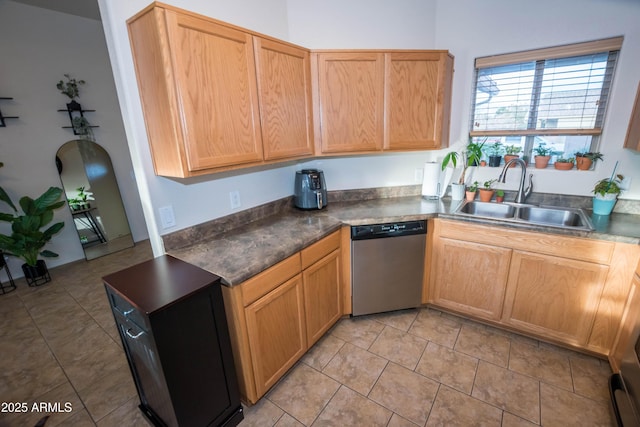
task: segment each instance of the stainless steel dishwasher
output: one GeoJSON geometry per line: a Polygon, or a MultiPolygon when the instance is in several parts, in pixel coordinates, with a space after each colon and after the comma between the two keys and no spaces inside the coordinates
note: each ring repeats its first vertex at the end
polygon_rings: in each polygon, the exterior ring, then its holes
{"type": "Polygon", "coordinates": [[[426,221],[410,221],[404,222],[357,226],[351,226],[352,315],[355,316],[418,307],[421,303],[422,288],[426,246],[426,221]]]}

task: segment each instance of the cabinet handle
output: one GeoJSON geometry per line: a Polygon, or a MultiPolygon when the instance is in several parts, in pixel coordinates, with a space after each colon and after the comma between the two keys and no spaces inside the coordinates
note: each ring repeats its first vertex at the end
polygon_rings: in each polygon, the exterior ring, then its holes
{"type": "Polygon", "coordinates": [[[124,317],[125,316],[128,316],[130,314],[135,310],[133,309],[129,309],[131,310],[127,310],[123,312],[124,317]]]}
{"type": "Polygon", "coordinates": [[[133,330],[130,328],[126,330],[127,337],[128,336],[133,339],[137,339],[138,338],[145,333],[143,332],[145,331],[141,331],[135,335],[132,335],[130,331],[133,330]]]}

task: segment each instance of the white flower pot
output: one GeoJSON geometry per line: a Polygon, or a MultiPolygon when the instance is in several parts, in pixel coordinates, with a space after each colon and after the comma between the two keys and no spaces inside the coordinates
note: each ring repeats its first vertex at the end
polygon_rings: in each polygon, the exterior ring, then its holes
{"type": "Polygon", "coordinates": [[[452,200],[463,200],[465,197],[465,185],[463,184],[452,183],[451,186],[451,196],[452,200]]]}

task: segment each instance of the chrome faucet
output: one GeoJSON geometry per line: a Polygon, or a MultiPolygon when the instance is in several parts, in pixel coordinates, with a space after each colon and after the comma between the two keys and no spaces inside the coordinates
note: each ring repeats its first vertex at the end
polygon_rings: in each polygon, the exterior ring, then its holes
{"type": "Polygon", "coordinates": [[[529,186],[525,189],[524,189],[526,174],[526,163],[522,159],[518,158],[513,158],[506,163],[502,171],[499,176],[498,181],[505,183],[506,179],[506,174],[509,167],[514,163],[518,163],[521,167],[521,175],[519,187],[517,195],[514,203],[524,203],[526,199],[531,193],[533,189],[533,184],[532,180],[533,174],[529,175],[529,186]]]}

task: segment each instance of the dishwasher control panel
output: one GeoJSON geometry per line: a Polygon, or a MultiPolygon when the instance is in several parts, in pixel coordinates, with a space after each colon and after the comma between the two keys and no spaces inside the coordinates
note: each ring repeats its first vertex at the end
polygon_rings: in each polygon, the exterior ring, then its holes
{"type": "Polygon", "coordinates": [[[375,224],[371,225],[351,226],[351,236],[352,240],[361,240],[370,239],[411,235],[420,234],[426,234],[426,220],[420,220],[416,221],[411,221],[392,223],[375,224]]]}

